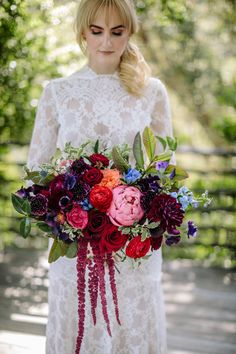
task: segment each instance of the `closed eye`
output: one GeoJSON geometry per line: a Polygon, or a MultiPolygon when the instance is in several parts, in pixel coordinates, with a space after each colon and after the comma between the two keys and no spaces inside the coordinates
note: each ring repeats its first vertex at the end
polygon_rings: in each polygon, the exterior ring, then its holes
{"type": "MultiPolygon", "coordinates": [[[[112,32],[113,35],[117,36],[121,36],[123,34],[120,32],[116,33],[118,32],[112,32]]],[[[101,34],[103,32],[98,32],[92,31],[92,34],[97,35],[101,34]]]]}

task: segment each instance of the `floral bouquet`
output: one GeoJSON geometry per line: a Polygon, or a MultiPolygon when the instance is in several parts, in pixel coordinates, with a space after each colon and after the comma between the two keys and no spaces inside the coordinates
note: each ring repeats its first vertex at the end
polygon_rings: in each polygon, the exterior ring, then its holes
{"type": "MultiPolygon", "coordinates": [[[[169,246],[180,242],[182,226],[187,210],[202,203],[207,206],[210,201],[206,193],[197,198],[193,194],[187,187],[181,185],[181,181],[188,177],[186,171],[179,167],[170,163],[171,158],[177,147],[176,139],[169,137],[163,138],[155,136],[150,128],[146,126],[142,135],[138,132],[135,137],[133,145],[133,154],[135,161],[135,166],[131,166],[129,159],[130,148],[127,144],[115,146],[110,150],[98,140],[95,142],[89,141],[77,148],[73,147],[70,143],[66,144],[64,151],[58,151],[49,163],[44,163],[36,170],[31,170],[25,167],[25,175],[24,179],[30,181],[31,185],[27,187],[23,187],[12,195],[12,202],[15,209],[24,216],[20,224],[20,232],[24,238],[30,234],[32,222],[45,233],[46,237],[50,237],[54,239],[49,255],[49,263],[54,262],[60,257],[77,258],[78,320],[78,333],[75,353],[79,353],[84,333],[85,309],[86,269],[88,269],[88,287],[91,303],[91,314],[95,325],[98,291],[100,295],[103,315],[109,335],[111,335],[110,325],[107,309],[105,275],[105,266],[108,270],[111,289],[117,322],[120,324],[115,274],[119,261],[125,261],[129,259],[140,264],[141,260],[149,258],[154,251],[159,249],[164,241],[169,246]],[[155,153],[158,139],[163,147],[163,152],[157,155],[155,153]]],[[[187,236],[196,236],[197,228],[192,221],[187,221],[187,236]]]]}

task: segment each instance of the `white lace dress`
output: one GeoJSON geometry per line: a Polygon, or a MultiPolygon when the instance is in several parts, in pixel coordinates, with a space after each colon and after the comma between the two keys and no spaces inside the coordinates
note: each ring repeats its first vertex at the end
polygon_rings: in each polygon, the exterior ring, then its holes
{"type": "MultiPolygon", "coordinates": [[[[113,74],[97,74],[86,64],[82,69],[65,78],[52,79],[45,88],[40,98],[27,163],[29,167],[34,167],[43,162],[47,162],[54,153],[57,147],[63,149],[65,143],[70,141],[74,146],[78,146],[89,138],[94,139],[100,138],[107,141],[109,145],[127,142],[131,144],[137,131],[143,131],[145,126],[150,125],[157,135],[172,135],[170,106],[166,89],[163,83],[157,78],[151,78],[148,86],[143,97],[138,99],[127,93],[121,85],[117,71],[113,74]]],[[[81,350],[81,354],[166,354],[166,330],[164,305],[161,287],[161,266],[162,260],[161,251],[157,250],[141,267],[134,269],[127,261],[119,265],[120,274],[116,273],[116,278],[120,313],[121,327],[116,321],[114,308],[109,286],[107,290],[108,312],[111,325],[112,338],[108,335],[102,314],[99,300],[97,311],[97,323],[94,327],[91,318],[89,296],[86,296],[86,309],[85,331],[81,350]]],[[[46,354],[74,354],[76,345],[78,316],[77,307],[76,259],[69,259],[64,257],[49,266],[49,291],[48,295],[49,311],[46,335],[46,354]]],[[[49,246],[53,243],[50,238],[49,246]]]]}

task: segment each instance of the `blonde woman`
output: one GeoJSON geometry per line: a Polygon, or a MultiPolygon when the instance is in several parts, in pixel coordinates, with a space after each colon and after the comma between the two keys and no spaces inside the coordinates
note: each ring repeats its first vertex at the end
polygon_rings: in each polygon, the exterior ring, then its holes
{"type": "MultiPolygon", "coordinates": [[[[106,141],[109,146],[120,143],[132,143],[136,133],[148,125],[160,136],[172,135],[169,101],[165,85],[157,78],[151,77],[150,69],[137,46],[131,42],[132,35],[138,31],[138,21],[132,0],[80,0],[75,20],[75,28],[77,41],[87,58],[87,63],[79,70],[67,77],[51,80],[42,93],[39,103],[28,158],[28,167],[35,167],[40,163],[48,161],[58,146],[61,150],[69,140],[74,146],[78,146],[89,138],[95,140],[99,138],[106,141]]],[[[99,303],[97,310],[97,325],[93,325],[90,312],[89,295],[86,299],[86,312],[85,331],[81,351],[84,354],[166,354],[166,329],[164,307],[161,289],[161,265],[162,261],[161,250],[157,250],[141,267],[134,269],[127,261],[119,265],[120,274],[116,276],[119,302],[121,326],[117,324],[114,312],[111,293],[107,289],[107,298],[112,337],[108,335],[99,303]]],[[[77,331],[78,333],[76,259],[61,258],[49,267],[49,312],[46,336],[46,354],[75,354],[77,331]]]]}

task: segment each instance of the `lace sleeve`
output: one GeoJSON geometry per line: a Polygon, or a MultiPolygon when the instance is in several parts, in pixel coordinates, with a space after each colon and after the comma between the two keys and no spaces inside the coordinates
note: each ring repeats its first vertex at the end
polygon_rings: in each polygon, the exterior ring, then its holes
{"type": "MultiPolygon", "coordinates": [[[[166,87],[159,79],[156,79],[157,85],[157,89],[156,93],[154,106],[152,114],[151,129],[153,130],[154,134],[163,137],[169,136],[173,137],[173,131],[172,124],[171,111],[169,99],[166,87]]],[[[157,147],[157,153],[163,150],[161,143],[158,142],[157,147]]],[[[171,163],[175,164],[175,153],[171,159],[171,163]]]]}
{"type": "Polygon", "coordinates": [[[59,125],[58,120],[58,116],[56,108],[56,103],[54,98],[53,91],[52,82],[50,82],[44,89],[39,100],[33,131],[30,145],[28,154],[27,167],[36,169],[41,163],[48,162],[54,154],[56,150],[57,144],[57,138],[59,125]]]}

